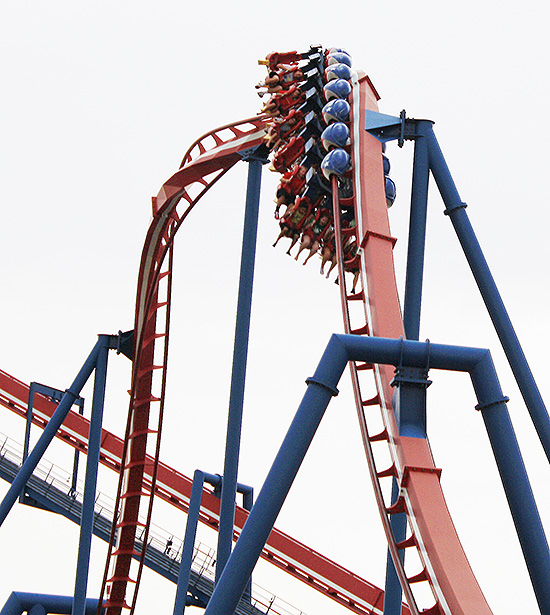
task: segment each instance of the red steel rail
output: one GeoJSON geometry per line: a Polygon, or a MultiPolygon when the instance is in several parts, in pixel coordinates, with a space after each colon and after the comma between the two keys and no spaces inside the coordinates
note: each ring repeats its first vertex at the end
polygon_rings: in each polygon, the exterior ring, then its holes
{"type": "MultiPolygon", "coordinates": [[[[381,615],[384,592],[367,581],[286,534],[274,528],[262,555],[264,559],[359,615],[381,615]]],[[[154,495],[187,513],[193,480],[159,461],[154,495]]],[[[0,369],[0,404],[22,417],[26,416],[29,387],[0,369]]],[[[87,452],[89,420],[72,409],[56,436],[83,453],[87,452]]],[[[123,440],[104,429],[100,454],[101,463],[118,472],[120,468],[124,444],[123,440]]],[[[208,489],[204,487],[199,520],[214,529],[218,528],[220,500],[208,489]]],[[[56,408],[56,404],[40,394],[34,394],[33,423],[42,428],[46,426],[56,408]]],[[[235,518],[235,537],[240,533],[248,514],[243,508],[237,506],[235,518]]],[[[153,459],[148,455],[144,475],[144,490],[151,491],[153,459]]],[[[403,615],[409,615],[408,608],[404,606],[403,615]]]]}
{"type": "MultiPolygon", "coordinates": [[[[135,341],[131,398],[126,435],[123,441],[104,431],[102,462],[120,471],[116,549],[112,553],[112,577],[108,580],[107,615],[119,615],[121,609],[134,607],[140,575],[130,577],[141,498],[156,494],[186,511],[192,482],[147,453],[147,435],[160,435],[169,316],[170,276],[169,255],[177,230],[195,204],[241,157],[243,152],[261,144],[266,130],[263,118],[257,117],[212,131],[197,141],[186,154],[179,171],[170,178],[153,201],[153,216],[142,254],[136,304],[135,341]],[[149,429],[151,407],[158,407],[158,430],[149,429]],[[136,583],[130,607],[125,603],[128,582],[136,583]],[[157,380],[152,377],[156,369],[162,376],[157,380]],[[161,289],[162,280],[169,282],[165,291],[161,289]],[[163,357],[156,364],[155,355],[163,357]]],[[[436,603],[424,612],[433,615],[487,615],[491,613],[467,560],[448,511],[440,485],[440,471],[435,466],[427,440],[399,436],[391,402],[393,370],[390,366],[352,364],[352,378],[362,435],[384,527],[409,607],[402,612],[419,613],[411,584],[426,580],[432,591],[436,603]],[[406,512],[410,535],[406,542],[396,545],[389,527],[389,517],[396,512],[406,512]],[[395,555],[403,548],[415,548],[424,569],[409,577],[395,555]],[[379,479],[388,476],[397,479],[401,495],[395,507],[385,503],[379,479]],[[376,466],[372,443],[385,441],[393,463],[381,472],[376,466]],[[377,392],[375,398],[363,398],[360,380],[369,372],[373,374],[377,392]],[[374,436],[369,431],[373,405],[380,407],[384,429],[374,436]]],[[[395,240],[390,233],[386,204],[381,145],[363,129],[365,110],[377,110],[378,94],[365,74],[355,82],[352,97],[352,150],[356,227],[352,231],[360,248],[353,264],[361,270],[361,291],[348,296],[343,272],[340,264],[341,295],[346,333],[394,338],[404,335],[392,257],[395,240]],[[361,302],[363,318],[357,327],[351,323],[349,302],[361,302]]],[[[262,556],[358,613],[381,613],[384,592],[281,532],[273,530],[262,556]]],[[[27,386],[0,371],[0,402],[21,414],[26,406],[27,386]]],[[[73,411],[58,435],[81,450],[86,450],[88,422],[73,411]]],[[[216,528],[219,514],[219,500],[206,489],[200,519],[216,528]]],[[[44,425],[55,406],[38,395],[35,404],[35,422],[44,425]]],[[[238,508],[235,519],[237,535],[246,518],[246,512],[238,508]]]]}
{"type": "MultiPolygon", "coordinates": [[[[413,614],[419,613],[412,584],[428,582],[436,603],[421,612],[433,615],[487,615],[491,612],[466,558],[446,505],[440,483],[440,470],[435,466],[427,439],[399,436],[392,404],[392,389],[390,385],[394,375],[392,366],[350,363],[351,373],[361,432],[377,500],[390,548],[407,602],[413,614]],[[396,544],[390,528],[390,516],[401,511],[407,514],[409,537],[402,543],[396,544]],[[415,547],[423,568],[414,574],[407,574],[398,556],[399,550],[415,547]],[[399,500],[392,506],[384,501],[380,478],[396,478],[400,488],[399,500]],[[372,445],[376,442],[386,443],[393,463],[390,468],[377,469],[372,445]],[[375,398],[363,398],[360,381],[369,373],[373,374],[377,392],[375,398]],[[369,433],[368,424],[372,422],[374,407],[380,407],[384,428],[378,433],[369,433]]],[[[396,240],[391,236],[386,202],[381,144],[364,130],[365,110],[378,111],[378,95],[367,76],[362,75],[353,86],[352,153],[354,184],[353,202],[357,224],[353,230],[359,249],[353,264],[361,270],[361,289],[353,295],[347,294],[343,272],[339,276],[345,329],[346,333],[398,339],[404,334],[393,261],[393,249],[396,240]],[[361,320],[352,324],[350,302],[362,302],[361,320]]],[[[335,210],[339,207],[336,197],[335,210]]]]}
{"type": "Polygon", "coordinates": [[[112,539],[109,548],[103,585],[108,590],[105,603],[106,615],[119,615],[124,607],[134,612],[144,558],[134,551],[135,537],[140,526],[139,511],[143,500],[149,498],[144,540],[147,536],[157,473],[165,385],[170,303],[171,258],[165,259],[171,253],[175,235],[190,211],[205,193],[241,158],[244,151],[255,148],[263,143],[265,128],[262,118],[255,117],[222,127],[203,136],[191,147],[184,158],[182,167],[162,187],[157,197],[153,199],[153,216],[143,248],[138,279],[134,333],[134,348],[131,395],[115,509],[112,539]],[[154,442],[153,466],[151,475],[152,491],[144,490],[144,476],[149,463],[147,449],[152,438],[154,442]],[[157,429],[151,429],[152,415],[156,415],[157,429]],[[132,574],[136,555],[139,559],[138,570],[132,574]],[[129,584],[133,588],[129,605],[127,599],[129,584]],[[155,371],[159,374],[158,378],[152,377],[155,371]]]}

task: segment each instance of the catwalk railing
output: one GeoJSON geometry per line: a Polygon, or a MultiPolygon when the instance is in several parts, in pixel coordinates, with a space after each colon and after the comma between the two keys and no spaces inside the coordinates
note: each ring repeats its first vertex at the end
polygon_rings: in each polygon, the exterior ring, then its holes
{"type": "MultiPolygon", "coordinates": [[[[274,527],[262,556],[265,560],[345,607],[359,615],[381,614],[384,597],[384,592],[376,586],[274,527]]],[[[187,513],[193,480],[163,463],[159,462],[155,492],[156,496],[187,513]]],[[[29,386],[0,369],[0,404],[24,418],[26,414],[29,386]]],[[[89,427],[89,420],[75,411],[70,411],[56,437],[82,452],[86,452],[89,427]]],[[[120,438],[103,429],[101,440],[100,463],[118,472],[124,443],[120,438]]],[[[210,490],[204,488],[199,520],[209,527],[217,529],[219,516],[219,500],[210,490]]],[[[46,426],[57,405],[42,395],[38,394],[34,396],[33,423],[41,428],[46,426]]],[[[237,505],[235,519],[235,537],[241,530],[248,515],[247,511],[237,505]]],[[[151,489],[150,470],[153,461],[148,457],[149,463],[146,467],[144,489],[151,489]]],[[[405,605],[404,615],[409,612],[405,605]]]]}
{"type": "MultiPolygon", "coordinates": [[[[75,523],[79,522],[82,508],[83,482],[78,480],[76,490],[72,490],[72,474],[44,459],[37,467],[28,483],[23,502],[61,514],[75,523]]],[[[174,534],[151,523],[144,564],[172,582],[177,583],[179,567],[184,542],[174,534]]],[[[190,591],[193,595],[209,597],[213,592],[215,572],[216,550],[197,540],[194,549],[191,570],[190,591]]],[[[237,611],[238,615],[259,615],[270,612],[276,615],[304,615],[304,613],[257,584],[253,584],[251,604],[241,601],[237,611]]],[[[16,474],[20,466],[22,458],[22,447],[12,439],[0,433],[0,477],[10,482],[16,474]]],[[[109,539],[115,500],[98,491],[95,501],[94,512],[94,534],[105,541],[109,539]]],[[[142,546],[141,536],[137,536],[136,551],[141,552],[142,546]]]]}

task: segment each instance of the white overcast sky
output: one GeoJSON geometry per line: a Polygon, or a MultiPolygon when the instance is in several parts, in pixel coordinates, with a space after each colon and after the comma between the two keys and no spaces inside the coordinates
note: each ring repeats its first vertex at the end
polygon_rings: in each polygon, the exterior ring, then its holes
{"type": "MultiPolygon", "coordinates": [[[[436,133],[543,394],[550,398],[546,368],[549,241],[547,102],[549,94],[547,20],[544,3],[496,1],[450,3],[431,0],[383,2],[209,2],[49,1],[6,0],[0,5],[1,97],[0,181],[2,202],[0,368],[25,382],[36,381],[67,389],[95,341],[96,334],[132,329],[139,256],[151,214],[151,198],[178,166],[183,153],[197,137],[216,126],[256,114],[260,106],[253,87],[265,74],[256,62],[270,51],[305,50],[312,44],[344,47],[352,54],[355,68],[367,71],[379,91],[381,112],[435,120],[436,133]]],[[[246,172],[244,164],[221,181],[180,230],[176,251],[172,349],[163,460],[191,476],[196,467],[215,474],[222,471],[246,172]]],[[[331,333],[343,331],[337,287],[317,274],[317,259],[304,268],[270,245],[279,230],[271,214],[277,176],[264,172],[240,480],[259,488],[331,333]]],[[[466,376],[433,374],[429,397],[429,436],[449,506],[475,572],[495,614],[537,611],[471,386],[466,376]]],[[[378,513],[375,509],[346,373],[276,526],[382,587],[385,550],[378,513]]],[[[438,195],[431,196],[421,340],[492,348],[545,524],[550,524],[549,470],[438,195]]],[[[17,505],[0,531],[4,565],[0,577],[0,605],[13,590],[65,594],[72,593],[77,542],[76,527],[62,519],[17,505]]],[[[391,215],[399,285],[403,282],[412,146],[387,148],[399,194],[391,215]]],[[[129,362],[111,355],[104,426],[120,434],[127,409],[129,362]]],[[[258,582],[308,614],[342,612],[322,598],[303,591],[282,574],[259,571],[258,582]]],[[[172,612],[173,586],[148,574],[138,611],[172,612]]],[[[182,537],[185,517],[159,508],[157,524],[182,537]]],[[[96,596],[104,555],[103,546],[95,543],[89,595],[96,596]]],[[[4,410],[0,431],[21,441],[23,422],[4,410]]],[[[55,446],[46,456],[66,466],[71,457],[55,446]]],[[[99,488],[109,492],[113,482],[102,474],[99,488]]]]}

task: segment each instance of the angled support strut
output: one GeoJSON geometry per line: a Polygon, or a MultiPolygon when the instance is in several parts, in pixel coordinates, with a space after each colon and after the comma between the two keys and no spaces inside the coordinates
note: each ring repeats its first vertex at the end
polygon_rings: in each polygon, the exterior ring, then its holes
{"type": "Polygon", "coordinates": [[[450,346],[412,341],[348,335],[333,335],[313,377],[248,519],[220,578],[206,610],[206,615],[225,615],[233,613],[313,438],[340,378],[349,360],[425,369],[428,352],[431,368],[469,372],[489,436],[539,606],[543,615],[550,615],[550,553],[502,392],[489,351],[484,349],[450,346]]]}
{"type": "Polygon", "coordinates": [[[548,460],[550,461],[550,419],[545,405],[486,260],[466,212],[466,204],[461,199],[433,130],[433,121],[407,119],[404,111],[397,117],[366,111],[365,130],[383,142],[398,140],[400,147],[406,139],[415,140],[415,168],[413,176],[413,201],[411,209],[411,225],[413,218],[419,223],[410,239],[404,312],[405,331],[409,339],[418,339],[422,277],[425,223],[423,209],[427,179],[426,163],[435,180],[446,208],[444,213],[450,218],[511,368],[548,460]]]}

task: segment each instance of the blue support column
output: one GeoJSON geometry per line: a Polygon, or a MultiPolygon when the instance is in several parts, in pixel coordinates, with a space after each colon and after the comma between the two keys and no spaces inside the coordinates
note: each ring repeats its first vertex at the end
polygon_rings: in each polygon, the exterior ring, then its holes
{"type": "Polygon", "coordinates": [[[28,455],[30,444],[30,437],[31,433],[33,412],[34,400],[35,389],[38,383],[32,382],[29,387],[29,394],[26,415],[26,422],[24,440],[22,456],[22,463],[24,463],[28,455]]]}
{"type": "Polygon", "coordinates": [[[313,378],[308,379],[308,388],[247,521],[209,602],[205,615],[231,615],[235,609],[316,431],[332,395],[338,394],[336,387],[348,360],[426,369],[426,359],[429,354],[431,368],[470,372],[479,405],[478,409],[482,410],[510,507],[542,615],[550,615],[550,555],[546,538],[511,424],[489,351],[482,349],[440,345],[410,341],[348,335],[333,335],[313,378]]]}
{"type": "MultiPolygon", "coordinates": [[[[34,403],[34,397],[35,393],[39,393],[48,397],[55,403],[59,403],[63,396],[64,392],[59,390],[36,382],[31,382],[29,389],[29,394],[26,415],[26,424],[22,460],[23,464],[27,457],[30,444],[30,436],[32,424],[34,403]]],[[[76,493],[76,488],[78,473],[79,451],[75,448],[70,494],[76,493]]],[[[79,409],[79,414],[83,415],[84,411],[84,400],[81,396],[75,400],[73,405],[77,405],[79,409]]],[[[20,497],[20,501],[25,504],[23,492],[20,497]]]]}
{"type": "MultiPolygon", "coordinates": [[[[386,565],[386,575],[384,596],[383,615],[401,615],[402,609],[402,590],[401,586],[390,551],[388,550],[386,565]]],[[[396,542],[404,540],[406,536],[407,520],[405,513],[398,513],[391,516],[390,523],[393,535],[396,542]]],[[[393,478],[392,484],[391,505],[395,504],[399,496],[399,486],[397,480],[393,478]]],[[[399,554],[402,562],[404,561],[405,552],[401,551],[399,554]]]]}
{"type": "Polygon", "coordinates": [[[185,609],[187,593],[189,584],[193,553],[202,497],[203,486],[205,477],[203,472],[196,470],[194,474],[189,506],[186,528],[182,553],[178,577],[176,595],[174,605],[173,615],[182,615],[185,609]]]}
{"type": "Polygon", "coordinates": [[[431,129],[431,122],[423,120],[417,122],[414,156],[409,227],[408,250],[403,315],[403,320],[405,335],[407,339],[419,340],[419,335],[423,278],[426,230],[429,175],[429,168],[428,145],[424,133],[427,124],[431,129]]]}
{"type": "Polygon", "coordinates": [[[228,417],[225,457],[221,499],[219,532],[217,552],[216,577],[217,582],[231,553],[232,546],[238,469],[246,372],[254,271],[262,165],[264,160],[251,156],[248,161],[249,165],[239,287],[232,373],[228,417]]]}
{"type": "Polygon", "coordinates": [[[428,147],[430,168],[446,206],[445,214],[449,215],[503,348],[548,460],[550,461],[550,418],[502,300],[465,210],[466,204],[462,202],[435,136],[431,122],[420,120],[407,120],[404,110],[399,118],[367,110],[365,121],[365,129],[383,142],[399,139],[399,145],[403,144],[404,139],[415,138],[420,134],[425,138],[428,147]]]}
{"type": "Polygon", "coordinates": [[[461,200],[434,133],[431,127],[425,131],[429,149],[430,168],[446,206],[446,213],[451,220],[499,338],[547,457],[550,462],[550,421],[548,413],[503,302],[465,210],[466,205],[461,200]]]}
{"type": "MultiPolygon", "coordinates": [[[[78,477],[79,459],[80,453],[78,449],[75,449],[73,464],[73,471],[72,473],[70,493],[72,496],[76,496],[78,477]]],[[[84,412],[84,399],[80,397],[74,404],[78,406],[80,415],[83,416],[84,412]]]]}
{"type": "MultiPolygon", "coordinates": [[[[428,121],[418,121],[415,142],[409,227],[408,249],[403,314],[404,331],[407,339],[418,340],[420,326],[426,230],[429,175],[429,167],[428,146],[422,130],[425,124],[432,124],[428,121]]],[[[384,606],[384,615],[401,615],[402,589],[389,551],[387,561],[384,606]]],[[[406,538],[407,520],[404,512],[392,515],[390,523],[395,541],[400,542],[406,538]]],[[[392,505],[397,501],[399,489],[395,478],[392,484],[392,505]]],[[[405,553],[401,551],[400,556],[403,562],[405,553]]],[[[415,411],[410,399],[408,405],[415,411]]],[[[400,395],[400,407],[404,400],[400,395]]],[[[422,422],[425,427],[425,415],[422,422]]]]}
{"type": "Polygon", "coordinates": [[[285,438],[228,562],[224,569],[204,615],[229,615],[234,612],[286,497],[331,398],[337,391],[336,386],[347,364],[347,356],[336,336],[332,337],[313,378],[308,379],[308,388],[300,406],[285,438]]]}
{"type": "Polygon", "coordinates": [[[95,367],[97,359],[101,351],[102,343],[99,339],[71,386],[65,393],[58,407],[49,421],[37,443],[14,479],[0,506],[0,525],[2,524],[19,496],[50,443],[65,419],[70,409],[95,367]]]}
{"type": "MultiPolygon", "coordinates": [[[[427,379],[429,355],[429,350],[426,357],[426,368],[414,368],[398,365],[396,369],[396,375],[391,384],[395,387],[393,406],[400,435],[407,437],[427,438],[426,401],[426,391],[431,382],[427,379]]],[[[386,580],[384,604],[384,615],[401,615],[402,589],[389,552],[388,554],[386,572],[386,580]]],[[[390,523],[395,541],[398,543],[406,538],[407,522],[406,513],[398,513],[391,516],[390,523]]],[[[392,485],[392,504],[396,503],[399,494],[398,483],[394,478],[392,485]]],[[[402,561],[404,561],[405,552],[401,551],[399,555],[402,561]]],[[[428,341],[427,348],[431,347],[428,341]]]]}
{"type": "Polygon", "coordinates": [[[550,615],[550,554],[547,541],[519,447],[506,405],[507,399],[503,395],[489,352],[486,357],[477,363],[470,373],[479,403],[475,408],[481,411],[515,526],[533,587],[541,615],[550,615]]]}
{"type": "Polygon", "coordinates": [[[26,415],[26,423],[24,441],[22,459],[23,464],[27,457],[30,444],[30,436],[32,424],[34,400],[35,393],[40,393],[50,398],[55,403],[59,403],[63,396],[63,392],[36,382],[31,382],[29,388],[29,394],[26,415]]]}
{"type": "Polygon", "coordinates": [[[101,444],[103,411],[104,407],[108,352],[112,346],[110,336],[100,335],[99,340],[101,347],[96,363],[94,387],[91,416],[88,440],[88,448],[85,485],[81,515],[79,548],[77,562],[74,599],[72,615],[84,615],[86,608],[86,597],[94,519],[94,509],[101,444]]]}
{"type": "MultiPolygon", "coordinates": [[[[243,496],[243,507],[246,511],[251,512],[254,502],[254,492],[252,487],[242,485],[238,483],[238,490],[243,496]]],[[[244,591],[243,596],[243,600],[250,604],[252,600],[252,578],[250,577],[244,591]]]]}

